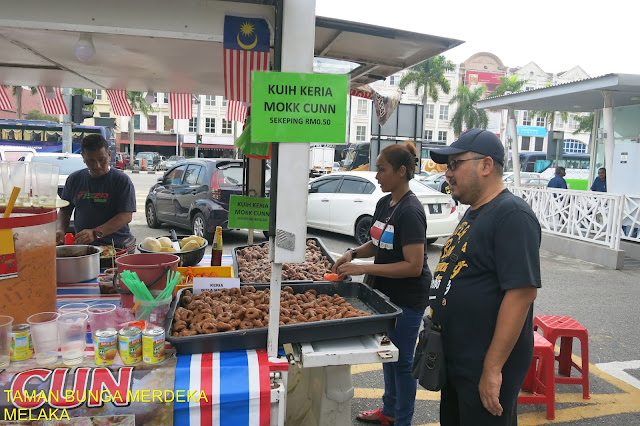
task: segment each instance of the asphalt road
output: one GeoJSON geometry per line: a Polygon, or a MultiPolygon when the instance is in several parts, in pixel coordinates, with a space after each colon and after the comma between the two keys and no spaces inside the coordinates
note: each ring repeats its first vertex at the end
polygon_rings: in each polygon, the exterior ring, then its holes
{"type": "MultiPolygon", "coordinates": [[[[612,271],[590,263],[541,251],[541,266],[543,283],[534,306],[534,314],[566,315],[576,319],[589,330],[590,389],[591,399],[583,400],[580,385],[556,384],[556,421],[546,420],[544,405],[520,405],[519,425],[534,425],[551,423],[561,425],[640,425],[640,351],[637,346],[640,341],[640,324],[637,307],[640,293],[640,262],[628,261],[623,271],[612,271]]],[[[353,366],[352,373],[355,396],[352,402],[352,418],[361,410],[374,409],[380,405],[383,388],[382,372],[379,364],[353,366]]],[[[149,189],[160,175],[130,174],[136,188],[139,212],[135,214],[131,229],[139,241],[148,236],[169,235],[169,227],[154,230],[147,228],[144,216],[144,200],[149,189]]],[[[414,424],[437,424],[439,395],[420,389],[417,397],[414,424]]],[[[332,253],[339,255],[356,243],[352,237],[308,229],[308,235],[320,238],[332,253]]],[[[230,231],[224,233],[224,253],[229,255],[234,247],[247,244],[247,231],[230,231]]],[[[443,241],[439,240],[428,249],[429,266],[434,270],[443,241]]],[[[581,357],[579,343],[575,341],[573,354],[581,357]]],[[[259,232],[255,237],[255,243],[266,240],[259,232]]],[[[362,424],[354,420],[353,424],[362,424]]]]}

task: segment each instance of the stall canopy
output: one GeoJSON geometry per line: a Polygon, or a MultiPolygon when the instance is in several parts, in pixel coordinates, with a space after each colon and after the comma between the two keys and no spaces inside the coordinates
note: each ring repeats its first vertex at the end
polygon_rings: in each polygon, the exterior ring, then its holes
{"type": "Polygon", "coordinates": [[[603,76],[517,93],[483,100],[477,103],[479,108],[498,108],[520,110],[551,111],[592,112],[596,109],[602,109],[604,105],[603,92],[610,92],[612,97],[612,105],[616,107],[640,104],[640,75],[626,74],[608,74],[603,76]]]}
{"type": "MultiPolygon", "coordinates": [[[[0,21],[0,84],[13,85],[64,87],[94,89],[118,89],[182,93],[223,94],[223,26],[225,13],[266,17],[272,24],[275,20],[275,1],[214,1],[186,0],[178,2],[158,2],[154,0],[99,2],[87,7],[85,2],[73,0],[64,3],[36,0],[28,2],[11,0],[5,5],[0,21]],[[77,59],[73,51],[82,34],[90,35],[95,49],[95,56],[85,63],[77,59]]],[[[457,40],[317,16],[315,47],[316,71],[350,73],[352,88],[379,80],[463,43],[457,40]]]]}

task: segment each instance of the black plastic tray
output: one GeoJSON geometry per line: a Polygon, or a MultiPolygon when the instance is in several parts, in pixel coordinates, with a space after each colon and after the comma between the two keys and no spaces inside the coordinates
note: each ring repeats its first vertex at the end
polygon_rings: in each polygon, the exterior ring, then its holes
{"type": "MultiPolygon", "coordinates": [[[[234,272],[234,277],[239,277],[238,263],[237,258],[237,251],[253,246],[263,246],[270,243],[265,242],[258,244],[241,246],[235,247],[232,251],[232,257],[234,272]]],[[[326,246],[324,244],[321,239],[313,237],[308,237],[305,242],[311,240],[315,241],[317,246],[319,247],[323,255],[327,257],[331,265],[335,264],[336,260],[330,253],[326,246]]],[[[293,283],[300,283],[301,281],[282,280],[282,285],[287,285],[293,283]]],[[[348,282],[352,280],[351,277],[347,277],[343,280],[348,282]]],[[[312,281],[302,281],[304,282],[316,282],[314,283],[323,282],[329,282],[327,281],[312,281]]],[[[262,283],[242,283],[245,284],[264,284],[262,283]]]]}
{"type": "MultiPolygon", "coordinates": [[[[390,301],[387,296],[363,283],[362,282],[317,282],[289,283],[296,293],[303,293],[313,288],[320,294],[337,294],[343,297],[356,308],[371,312],[370,316],[321,321],[308,323],[285,325],[279,327],[279,344],[317,341],[359,336],[385,332],[396,327],[396,317],[402,313],[401,309],[390,301]]],[[[177,304],[186,288],[180,290],[172,303],[165,326],[166,338],[176,350],[178,354],[191,354],[237,350],[266,348],[268,327],[245,330],[239,330],[200,335],[180,337],[171,336],[172,323],[177,304]]],[[[270,286],[266,284],[249,284],[262,291],[270,286]]]]}

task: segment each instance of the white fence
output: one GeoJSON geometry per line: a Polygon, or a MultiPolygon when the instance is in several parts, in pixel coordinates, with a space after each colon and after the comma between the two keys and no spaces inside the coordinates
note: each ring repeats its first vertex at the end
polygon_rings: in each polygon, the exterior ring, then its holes
{"type": "Polygon", "coordinates": [[[621,237],[640,242],[639,234],[640,222],[640,197],[627,197],[623,195],[585,191],[524,187],[516,188],[510,185],[510,191],[520,196],[530,205],[537,216],[543,231],[549,233],[606,246],[613,249],[619,249],[621,237]],[[623,228],[624,223],[628,224],[623,228]]]}

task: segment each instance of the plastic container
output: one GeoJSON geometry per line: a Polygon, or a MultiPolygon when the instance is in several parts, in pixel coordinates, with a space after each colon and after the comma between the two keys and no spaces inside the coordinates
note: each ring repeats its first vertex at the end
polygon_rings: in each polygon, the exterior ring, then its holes
{"type": "MultiPolygon", "coordinates": [[[[360,336],[385,332],[396,327],[396,318],[403,312],[398,306],[392,303],[386,295],[360,282],[311,282],[299,283],[292,282],[288,284],[293,288],[295,294],[314,289],[318,294],[339,295],[343,297],[356,308],[369,312],[373,315],[368,316],[283,325],[279,327],[278,344],[326,340],[360,336]]],[[[176,350],[178,354],[191,354],[226,351],[266,348],[268,327],[248,329],[180,337],[172,336],[173,315],[185,289],[179,292],[171,306],[165,328],[166,339],[176,350]]],[[[266,284],[250,284],[258,290],[264,290],[270,287],[266,284]]]]}
{"type": "MultiPolygon", "coordinates": [[[[56,312],[56,210],[16,208],[10,218],[2,218],[0,214],[0,232],[6,233],[10,231],[13,237],[15,252],[15,261],[17,265],[17,276],[0,280],[0,313],[14,317],[15,324],[26,323],[27,317],[40,312],[56,312]]],[[[6,263],[0,263],[0,274],[7,271],[6,267],[12,265],[4,254],[6,263]]],[[[0,213],[4,213],[4,208],[0,208],[0,213]]]]}
{"type": "Polygon", "coordinates": [[[161,290],[165,288],[167,283],[167,274],[169,270],[176,271],[180,260],[178,256],[166,253],[158,253],[148,254],[144,253],[140,254],[125,255],[116,259],[116,263],[118,270],[118,274],[115,278],[114,283],[114,288],[121,298],[121,306],[124,308],[132,308],[134,304],[133,295],[120,279],[120,274],[125,270],[131,271],[136,273],[141,281],[145,283],[148,288],[155,290],[161,290]]]}
{"type": "MultiPolygon", "coordinates": [[[[172,297],[165,298],[167,299],[148,301],[139,301],[140,303],[135,311],[135,318],[138,320],[144,320],[146,324],[153,324],[159,326],[164,327],[168,312],[172,301],[172,297]],[[142,317],[138,317],[143,313],[148,313],[142,317]]],[[[134,297],[134,303],[138,303],[138,299],[134,297]]]]}

